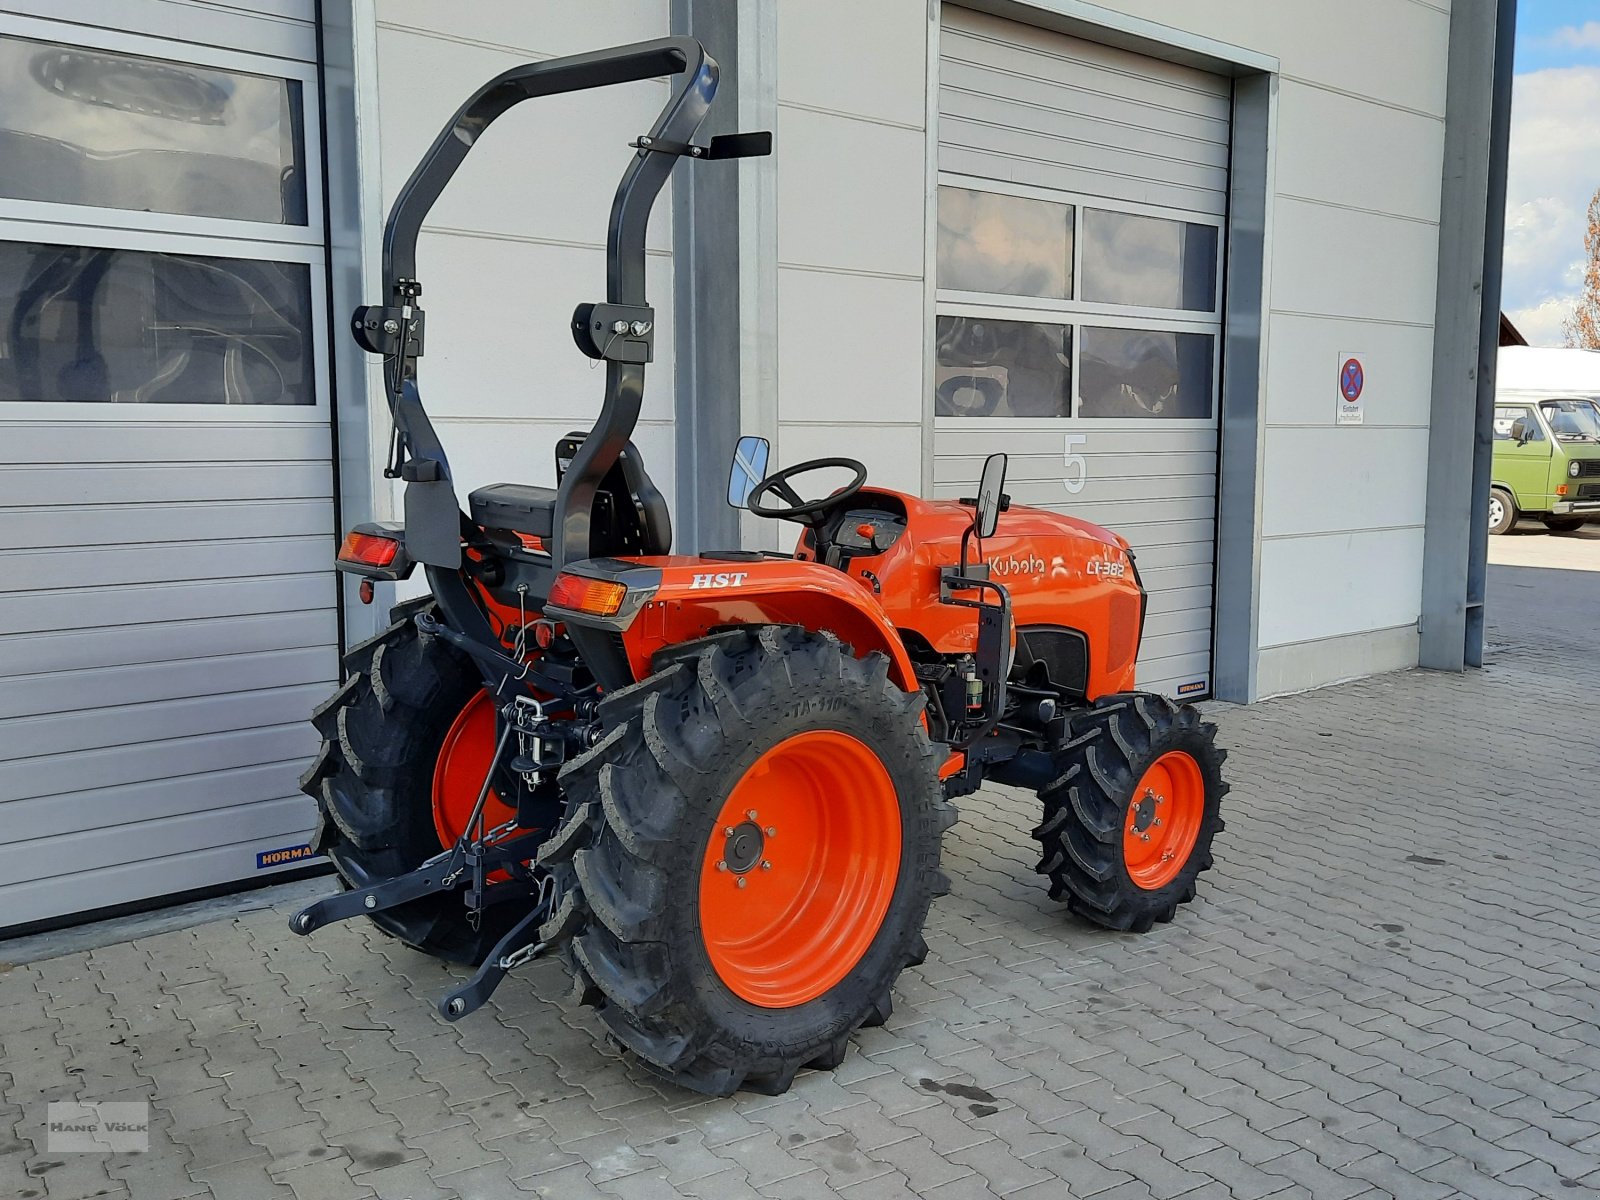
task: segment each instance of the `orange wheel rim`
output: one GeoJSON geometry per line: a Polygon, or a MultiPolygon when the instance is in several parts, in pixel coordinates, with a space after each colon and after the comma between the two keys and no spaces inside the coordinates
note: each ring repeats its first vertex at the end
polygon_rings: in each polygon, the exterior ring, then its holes
{"type": "Polygon", "coordinates": [[[1205,811],[1205,781],[1198,763],[1187,751],[1169,751],[1152,763],[1139,780],[1125,815],[1124,836],[1124,863],[1130,879],[1143,890],[1157,890],[1169,884],[1184,868],[1197,841],[1205,811]]]}
{"type": "Polygon", "coordinates": [[[791,736],[764,752],[739,780],[719,813],[704,855],[699,892],[701,931],[708,956],[721,981],[741,999],[764,1008],[789,1008],[807,1003],[833,988],[859,963],[877,936],[889,908],[899,875],[903,837],[896,788],[878,756],[861,740],[838,731],[812,731],[791,736]]]}
{"type": "MultiPolygon", "coordinates": [[[[442,846],[453,847],[466,828],[493,756],[496,738],[495,708],[488,691],[479,691],[466,705],[447,731],[437,759],[433,777],[432,802],[434,824],[442,846]]],[[[483,830],[490,830],[514,818],[515,810],[508,806],[491,790],[484,807],[483,830]]]]}

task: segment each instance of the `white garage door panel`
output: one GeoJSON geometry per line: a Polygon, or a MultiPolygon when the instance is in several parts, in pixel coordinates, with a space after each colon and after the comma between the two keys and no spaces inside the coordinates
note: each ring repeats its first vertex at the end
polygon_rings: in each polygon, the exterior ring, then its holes
{"type": "Polygon", "coordinates": [[[1162,637],[1193,632],[1203,632],[1209,635],[1210,623],[1209,601],[1204,609],[1162,613],[1148,613],[1144,629],[1145,639],[1153,645],[1162,637]]]}
{"type": "Polygon", "coordinates": [[[0,468],[0,507],[136,504],[310,497],[332,499],[332,476],[329,462],[292,461],[267,465],[255,461],[244,463],[149,465],[97,465],[0,468]]]}
{"type": "Polygon", "coordinates": [[[311,609],[295,612],[276,612],[175,623],[69,631],[0,638],[0,679],[59,671],[66,672],[87,668],[111,668],[130,664],[176,662],[190,658],[312,646],[335,646],[338,634],[336,617],[331,609],[311,609]]]}
{"type": "Polygon", "coordinates": [[[79,48],[139,79],[156,62],[180,91],[226,98],[203,122],[174,122],[158,109],[112,105],[64,92],[47,108],[1,105],[0,127],[15,136],[49,138],[74,151],[79,171],[39,177],[38,198],[10,200],[0,222],[0,298],[20,315],[0,360],[0,922],[1,928],[254,876],[257,852],[302,843],[314,814],[296,779],[317,744],[307,716],[338,680],[338,624],[327,285],[316,9],[312,0],[268,0],[258,5],[130,0],[115,4],[35,5],[38,22],[0,21],[0,49],[14,62],[20,37],[79,48]],[[73,285],[39,288],[51,270],[73,285]]]}
{"type": "Polygon", "coordinates": [[[1225,214],[1231,89],[1226,79],[946,5],[940,44],[940,170],[1213,214],[1225,214]]]}
{"type": "MultiPolygon", "coordinates": [[[[1168,479],[1186,475],[1197,475],[1209,480],[1215,479],[1216,455],[1214,450],[1199,450],[1187,453],[1179,452],[1104,453],[1097,450],[1095,457],[1095,478],[1102,481],[1112,479],[1146,479],[1153,473],[1168,479]]],[[[1063,452],[1016,454],[1008,456],[1007,480],[1050,480],[1060,485],[1065,475],[1063,452]]],[[[935,483],[969,484],[981,475],[983,456],[957,454],[935,459],[935,483]]],[[[1034,438],[1035,450],[1042,438],[1034,438]]]]}
{"type": "Polygon", "coordinates": [[[940,424],[935,433],[936,469],[938,460],[969,457],[981,468],[982,458],[989,453],[1002,452],[1015,457],[1040,456],[1043,447],[1051,447],[1047,454],[1065,455],[1064,433],[1074,432],[1086,435],[1096,454],[1109,456],[1205,453],[1215,456],[1215,437],[1203,441],[1204,431],[1182,428],[1164,428],[1160,422],[1151,422],[1138,429],[1110,429],[1098,426],[1070,427],[1059,421],[1046,428],[1028,428],[1021,419],[1016,419],[1017,430],[992,421],[985,423],[962,419],[940,424]],[[974,451],[975,440],[970,434],[982,431],[981,451],[974,451]]]}
{"type": "Polygon", "coordinates": [[[202,426],[151,420],[106,422],[0,422],[0,464],[16,465],[159,462],[168,463],[213,463],[226,458],[257,458],[281,462],[302,459],[326,464],[332,456],[332,433],[325,425],[283,422],[259,423],[238,421],[202,426]]]}
{"type": "Polygon", "coordinates": [[[1196,543],[1207,548],[1215,541],[1215,520],[1166,522],[1153,525],[1124,522],[1119,522],[1118,531],[1128,540],[1135,551],[1140,564],[1159,564],[1162,560],[1158,557],[1164,550],[1186,557],[1194,556],[1196,543]]]}
{"type": "Polygon", "coordinates": [[[1209,642],[1204,650],[1190,653],[1160,654],[1153,653],[1149,645],[1141,647],[1140,670],[1153,679],[1176,680],[1203,678],[1210,670],[1211,657],[1209,642]]]}
{"type": "MultiPolygon", "coordinates": [[[[109,591],[53,591],[0,595],[0,629],[23,633],[47,632],[67,628],[141,623],[157,611],[166,620],[271,612],[315,606],[332,608],[334,598],[333,572],[314,574],[178,584],[136,585],[109,591]],[[159,605],[158,609],[143,608],[140,602],[159,605]]],[[[6,656],[0,647],[0,671],[6,656]]]]}
{"type": "Polygon", "coordinates": [[[1140,660],[1142,670],[1149,663],[1171,656],[1209,653],[1211,642],[1211,633],[1209,627],[1203,630],[1151,635],[1145,637],[1141,645],[1140,660]]]}
{"type": "Polygon", "coordinates": [[[938,302],[943,324],[935,359],[941,388],[970,371],[985,405],[942,394],[935,406],[963,416],[935,416],[934,494],[943,497],[970,495],[987,453],[1008,454],[1007,491],[1015,501],[1084,519],[1121,534],[1133,547],[1149,599],[1138,686],[1188,696],[1209,691],[1218,457],[1215,359],[1207,398],[1193,336],[1220,347],[1222,320],[1216,296],[1206,296],[1192,256],[1210,243],[1191,226],[1214,227],[1218,278],[1226,257],[1221,221],[1227,210],[1233,86],[1228,79],[946,4],[942,11],[939,72],[940,187],[1012,197],[982,202],[952,193],[938,259],[952,264],[938,302]],[[1180,335],[1180,364],[1164,365],[1160,338],[1127,341],[1131,363],[1096,357],[1093,392],[1085,379],[1087,328],[1119,328],[1180,335]],[[1053,261],[1072,267],[1025,271],[1017,264],[1053,261]],[[1057,326],[1071,326],[1071,337],[1047,352],[1057,326]],[[1156,383],[1169,368],[1176,383],[1156,383]],[[1114,221],[1105,210],[1135,218],[1114,221]]]}
{"type": "MultiPolygon", "coordinates": [[[[985,166],[996,156],[1034,164],[1057,164],[1062,155],[1082,153],[1085,143],[1043,130],[1018,130],[999,123],[1000,113],[993,114],[995,119],[979,121],[963,115],[941,116],[941,139],[947,139],[952,152],[941,155],[940,168],[956,174],[979,173],[963,168],[976,147],[982,148],[970,161],[985,166]],[[959,154],[953,148],[964,145],[967,149],[959,154]]],[[[1129,180],[1117,191],[1127,199],[1149,203],[1153,201],[1147,179],[1150,155],[1135,150],[1096,146],[1095,166],[1075,168],[1102,177],[1107,173],[1124,176],[1129,180]]],[[[1226,170],[1162,159],[1159,182],[1183,193],[1185,202],[1202,195],[1220,196],[1226,190],[1226,170]]],[[[1114,136],[1125,131],[1108,126],[1101,132],[1114,136]]],[[[1093,131],[1080,125],[1079,134],[1089,136],[1093,131]]],[[[1056,184],[1062,190],[1087,190],[1056,184]]],[[[1184,202],[1170,206],[1188,208],[1192,203],[1184,202]]],[[[1211,211],[1215,202],[1205,205],[1205,211],[1211,211]]]]}
{"type": "Polygon", "coordinates": [[[303,796],[292,796],[294,777],[293,768],[279,768],[279,798],[228,807],[215,807],[178,817],[152,818],[143,815],[129,823],[97,827],[93,824],[52,838],[47,848],[37,839],[0,845],[0,878],[19,884],[52,877],[51,855],[67,854],[73,862],[75,879],[102,869],[161,858],[179,845],[198,851],[243,840],[256,841],[303,833],[309,826],[309,807],[303,796]]]}
{"type": "Polygon", "coordinates": [[[175,661],[73,671],[52,671],[8,680],[0,689],[0,737],[5,719],[66,712],[97,710],[158,701],[222,695],[237,691],[243,681],[255,689],[283,687],[329,680],[328,665],[337,650],[331,642],[297,649],[274,649],[262,653],[188,657],[175,661]]]}
{"type": "Polygon", "coordinates": [[[332,547],[325,537],[265,537],[250,540],[169,544],[154,542],[136,546],[105,547],[90,555],[77,548],[5,553],[0,551],[0,591],[23,591],[235,578],[244,567],[253,575],[312,574],[327,567],[332,547]]]}
{"type": "Polygon", "coordinates": [[[1151,592],[1213,586],[1214,569],[1211,563],[1203,562],[1190,565],[1156,568],[1150,566],[1146,555],[1140,553],[1137,558],[1141,579],[1151,592]]]}
{"type": "MultiPolygon", "coordinates": [[[[288,831],[270,839],[246,840],[210,848],[188,849],[159,858],[151,858],[74,876],[71,890],[63,889],[60,875],[51,875],[23,884],[0,887],[0,911],[10,925],[20,925],[83,909],[87,897],[118,896],[123,903],[164,896],[240,877],[242,862],[254,870],[254,856],[265,840],[270,847],[305,843],[308,826],[303,830],[288,831]]],[[[291,861],[275,868],[260,870],[261,877],[305,865],[291,861]]]]}
{"type": "MultiPolygon", "coordinates": [[[[93,749],[69,756],[45,756],[0,762],[0,797],[22,799],[138,783],[295,759],[307,764],[316,751],[319,741],[303,712],[284,725],[234,730],[177,740],[93,749]]],[[[0,822],[5,822],[5,808],[0,805],[0,822]]]]}
{"type": "Polygon", "coordinates": [[[323,499],[247,500],[129,507],[101,506],[72,508],[0,510],[0,545],[10,549],[38,549],[60,546],[89,547],[245,538],[317,535],[330,540],[334,533],[332,505],[323,499]]]}
{"type": "Polygon", "coordinates": [[[328,696],[335,679],[329,674],[306,685],[261,688],[247,692],[136,704],[117,708],[53,714],[0,721],[0,741],[20,762],[38,756],[75,753],[100,747],[153,743],[179,727],[191,736],[271,725],[306,719],[313,707],[328,696]]]}
{"type": "Polygon", "coordinates": [[[1141,86],[1140,76],[1102,72],[1081,64],[1073,76],[1083,81],[1080,86],[1032,76],[1018,70],[1031,64],[1013,48],[947,30],[942,45],[940,88],[950,94],[947,103],[953,111],[964,111],[961,96],[967,96],[972,106],[986,101],[1031,107],[1039,114],[1032,120],[1075,119],[1084,125],[1065,124],[1066,131],[1112,125],[1144,139],[1140,147],[1160,150],[1168,158],[1192,152],[1197,162],[1226,162],[1229,139],[1229,106],[1224,102],[1211,111],[1197,111],[1166,103],[1173,93],[1154,86],[1141,86]]]}
{"type": "MultiPolygon", "coordinates": [[[[1206,569],[1206,578],[1212,578],[1213,557],[1208,544],[1208,532],[1215,526],[1210,522],[1200,523],[1184,523],[1166,531],[1172,540],[1160,541],[1160,533],[1148,528],[1135,529],[1141,538],[1129,537],[1137,553],[1137,561],[1142,576],[1168,568],[1192,569],[1202,567],[1206,569]]],[[[1179,582],[1171,586],[1186,586],[1179,582]]]]}
{"type": "MultiPolygon", "coordinates": [[[[1014,488],[1008,483],[1007,492],[1016,503],[1051,508],[1118,532],[1136,544],[1138,540],[1130,530],[1141,525],[1166,525],[1177,522],[1204,521],[1214,516],[1215,502],[1207,499],[1135,500],[1064,504],[1055,500],[1055,490],[1026,484],[1014,488]]],[[[952,486],[947,489],[934,489],[937,498],[957,498],[962,489],[952,486]]]]}
{"type": "Polygon", "coordinates": [[[241,768],[145,782],[65,795],[49,795],[13,801],[0,811],[19,828],[28,828],[35,840],[76,833],[108,820],[108,814],[133,813],[151,820],[281,799],[292,794],[305,761],[295,759],[278,762],[257,763],[241,768]]]}
{"type": "MultiPolygon", "coordinates": [[[[1152,463],[1149,472],[1142,476],[1116,476],[1101,474],[1099,457],[1091,459],[1093,472],[1082,493],[1073,496],[1064,486],[1061,467],[1039,465],[1032,471],[1014,472],[1008,460],[1006,492],[1018,503],[1056,507],[1071,505],[1074,509],[1081,504],[1139,500],[1150,495],[1150,478],[1159,472],[1159,465],[1152,463]]],[[[1160,474],[1162,495],[1174,499],[1204,499],[1214,501],[1216,493],[1215,459],[1213,455],[1212,472],[1204,474],[1176,475],[1160,474]]],[[[969,494],[979,474],[975,473],[940,486],[969,494]]]]}

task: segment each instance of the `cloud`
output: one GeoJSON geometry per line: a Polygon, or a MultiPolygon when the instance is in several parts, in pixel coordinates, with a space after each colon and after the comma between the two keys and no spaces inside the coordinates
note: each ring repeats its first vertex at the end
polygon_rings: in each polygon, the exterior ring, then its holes
{"type": "Polygon", "coordinates": [[[1532,346],[1564,346],[1566,342],[1564,324],[1572,312],[1578,298],[1576,292],[1568,296],[1549,299],[1533,307],[1507,310],[1507,316],[1532,346]]]}
{"type": "MultiPolygon", "coordinates": [[[[1513,98],[1502,306],[1510,313],[1524,315],[1529,325],[1512,316],[1532,343],[1550,345],[1564,344],[1559,322],[1569,310],[1583,276],[1585,213],[1600,182],[1600,122],[1590,116],[1600,111],[1600,67],[1551,68],[1517,75],[1513,98]]],[[[1600,22],[1589,22],[1579,33],[1594,25],[1596,39],[1600,39],[1600,22]]]]}
{"type": "Polygon", "coordinates": [[[1548,39],[1548,43],[1556,48],[1582,50],[1600,50],[1600,21],[1590,20],[1579,26],[1568,26],[1557,29],[1548,39]]]}

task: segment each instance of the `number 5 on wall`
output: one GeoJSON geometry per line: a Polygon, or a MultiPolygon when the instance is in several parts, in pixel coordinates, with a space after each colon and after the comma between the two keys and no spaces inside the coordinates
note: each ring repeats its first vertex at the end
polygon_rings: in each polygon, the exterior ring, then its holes
{"type": "Polygon", "coordinates": [[[1088,472],[1086,459],[1082,454],[1074,453],[1074,446],[1086,446],[1088,435],[1079,433],[1067,433],[1065,437],[1065,465],[1069,474],[1062,479],[1067,492],[1075,495],[1081,492],[1085,486],[1088,472]],[[1076,470],[1075,478],[1071,473],[1076,470]]]}

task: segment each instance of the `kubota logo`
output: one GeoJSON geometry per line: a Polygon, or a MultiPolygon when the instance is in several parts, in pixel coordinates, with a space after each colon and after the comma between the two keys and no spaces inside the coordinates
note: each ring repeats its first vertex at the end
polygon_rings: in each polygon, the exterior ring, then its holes
{"type": "Polygon", "coordinates": [[[692,575],[690,590],[703,589],[715,589],[741,586],[744,579],[748,577],[749,572],[719,572],[692,575]]]}
{"type": "Polygon", "coordinates": [[[1041,576],[1045,569],[1044,561],[1031,553],[1021,559],[1011,556],[991,560],[989,565],[994,574],[1003,578],[1011,578],[1017,576],[1041,576]]]}

